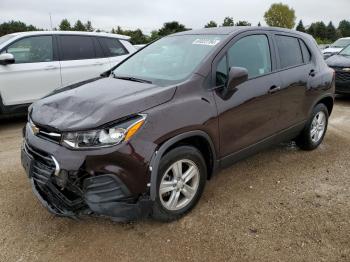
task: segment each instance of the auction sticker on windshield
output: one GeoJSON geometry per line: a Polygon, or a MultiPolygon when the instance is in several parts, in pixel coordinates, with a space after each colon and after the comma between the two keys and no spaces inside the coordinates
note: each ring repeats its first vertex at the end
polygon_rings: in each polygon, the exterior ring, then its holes
{"type": "Polygon", "coordinates": [[[221,41],[217,39],[198,39],[194,40],[192,44],[197,45],[203,45],[214,46],[218,44],[221,41]]]}

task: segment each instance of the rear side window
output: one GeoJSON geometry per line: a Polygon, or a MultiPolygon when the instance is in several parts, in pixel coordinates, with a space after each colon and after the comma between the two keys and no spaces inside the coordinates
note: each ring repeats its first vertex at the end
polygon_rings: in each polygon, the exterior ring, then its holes
{"type": "Polygon", "coordinates": [[[99,38],[99,39],[101,43],[104,48],[107,57],[112,57],[124,55],[128,54],[127,50],[124,47],[119,41],[118,39],[102,37],[99,38]]]}
{"type": "Polygon", "coordinates": [[[271,72],[271,61],[270,50],[267,35],[252,35],[243,38],[237,41],[228,51],[228,60],[229,67],[242,67],[247,69],[249,78],[252,78],[266,74],[271,72]]]}
{"type": "Polygon", "coordinates": [[[304,59],[304,63],[307,63],[311,61],[311,54],[308,48],[304,42],[305,41],[299,40],[302,51],[303,57],[304,59]]]}
{"type": "Polygon", "coordinates": [[[279,53],[281,68],[286,68],[295,66],[303,64],[303,59],[301,50],[298,39],[294,37],[276,35],[277,48],[279,53]]]}
{"type": "Polygon", "coordinates": [[[92,59],[96,57],[95,55],[94,44],[92,38],[88,36],[62,35],[64,36],[60,36],[61,50],[61,60],[75,60],[88,59],[92,59]]]}
{"type": "Polygon", "coordinates": [[[48,62],[53,61],[53,53],[52,36],[36,36],[32,37],[27,37],[17,41],[11,45],[7,47],[7,53],[10,53],[14,55],[15,61],[16,64],[23,63],[29,63],[48,62]]]}

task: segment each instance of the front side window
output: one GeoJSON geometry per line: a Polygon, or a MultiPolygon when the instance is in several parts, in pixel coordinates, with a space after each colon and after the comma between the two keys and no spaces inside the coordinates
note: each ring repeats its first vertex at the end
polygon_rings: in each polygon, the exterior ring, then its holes
{"type": "Polygon", "coordinates": [[[243,38],[237,41],[228,51],[228,60],[229,67],[242,67],[248,69],[248,77],[251,78],[257,77],[271,72],[271,61],[270,50],[267,35],[252,35],[243,38]]]}
{"type": "Polygon", "coordinates": [[[119,39],[107,38],[102,38],[101,36],[100,41],[104,47],[105,50],[107,54],[107,57],[113,57],[118,56],[125,55],[128,53],[123,46],[118,40],[119,39]]]}
{"type": "Polygon", "coordinates": [[[61,60],[65,61],[68,60],[92,59],[96,57],[94,48],[94,44],[92,38],[88,36],[65,35],[61,35],[63,36],[60,36],[61,50],[61,60]]]}
{"type": "Polygon", "coordinates": [[[217,86],[221,86],[226,85],[228,76],[227,58],[226,54],[220,61],[217,66],[216,73],[216,84],[217,86]]]}
{"type": "Polygon", "coordinates": [[[222,35],[180,35],[176,36],[165,37],[147,46],[118,66],[113,73],[117,76],[126,76],[144,79],[159,85],[163,85],[174,84],[185,80],[216,47],[226,36],[222,35]]]}
{"type": "Polygon", "coordinates": [[[280,35],[276,35],[277,49],[278,49],[281,67],[282,69],[285,68],[291,67],[303,64],[303,59],[301,50],[298,39],[294,37],[284,36],[280,35]]]}
{"type": "Polygon", "coordinates": [[[35,36],[33,37],[27,37],[17,41],[11,45],[7,47],[6,52],[14,55],[15,61],[16,64],[23,63],[27,63],[48,62],[53,61],[53,53],[52,36],[35,36]]]}

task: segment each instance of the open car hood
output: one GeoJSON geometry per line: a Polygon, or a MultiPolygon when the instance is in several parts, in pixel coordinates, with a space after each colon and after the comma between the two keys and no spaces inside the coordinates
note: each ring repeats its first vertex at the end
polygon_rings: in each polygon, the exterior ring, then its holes
{"type": "Polygon", "coordinates": [[[74,131],[92,129],[127,116],[141,112],[171,100],[176,90],[175,86],[161,87],[151,84],[128,81],[108,77],[93,79],[64,88],[54,92],[48,96],[34,103],[30,112],[30,116],[33,122],[39,125],[49,127],[61,131],[74,131]]]}

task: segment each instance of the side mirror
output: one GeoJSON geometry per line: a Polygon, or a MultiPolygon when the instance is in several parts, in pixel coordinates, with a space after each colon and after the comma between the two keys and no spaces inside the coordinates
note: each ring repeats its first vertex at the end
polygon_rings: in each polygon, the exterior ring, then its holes
{"type": "Polygon", "coordinates": [[[323,48],[326,49],[330,47],[330,45],[327,45],[323,48]]]}
{"type": "Polygon", "coordinates": [[[0,64],[3,65],[11,64],[15,63],[15,59],[13,55],[14,54],[6,53],[2,53],[4,54],[0,54],[0,64]]]}
{"type": "Polygon", "coordinates": [[[231,67],[229,73],[228,82],[227,87],[228,91],[232,91],[239,85],[243,83],[248,80],[248,72],[246,68],[238,67],[231,67]]]}

